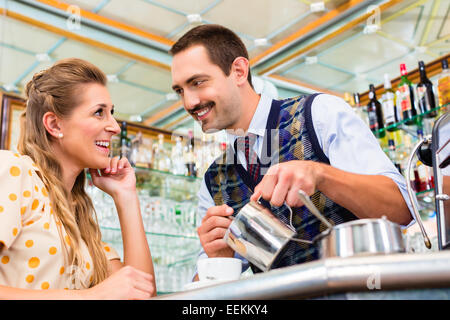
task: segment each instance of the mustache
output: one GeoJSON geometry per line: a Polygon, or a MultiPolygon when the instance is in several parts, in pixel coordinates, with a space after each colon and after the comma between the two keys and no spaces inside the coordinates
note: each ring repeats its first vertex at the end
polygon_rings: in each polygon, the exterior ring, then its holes
{"type": "Polygon", "coordinates": [[[212,107],[216,104],[213,102],[207,102],[205,103],[199,104],[195,106],[192,110],[189,111],[190,114],[193,114],[200,110],[205,108],[208,107],[212,107]]]}

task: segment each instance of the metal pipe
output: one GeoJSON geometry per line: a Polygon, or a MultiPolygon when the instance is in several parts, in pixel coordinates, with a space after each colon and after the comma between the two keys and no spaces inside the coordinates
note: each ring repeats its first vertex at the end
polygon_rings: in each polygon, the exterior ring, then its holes
{"type": "Polygon", "coordinates": [[[299,265],[273,270],[244,279],[188,291],[160,296],[152,299],[173,300],[240,300],[263,299],[309,298],[338,292],[405,289],[450,287],[450,251],[437,252],[418,254],[401,254],[343,258],[332,258],[305,263],[299,265]]]}

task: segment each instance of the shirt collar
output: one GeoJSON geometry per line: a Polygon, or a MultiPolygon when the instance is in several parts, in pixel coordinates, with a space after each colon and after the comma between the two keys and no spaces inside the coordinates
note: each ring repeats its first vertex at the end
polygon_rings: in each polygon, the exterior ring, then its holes
{"type": "MultiPolygon", "coordinates": [[[[248,133],[252,133],[258,136],[263,138],[265,135],[267,122],[271,107],[272,102],[272,98],[268,95],[263,92],[260,96],[260,100],[259,101],[256,109],[251,121],[248,129],[248,133]]],[[[228,143],[232,146],[234,146],[234,142],[238,136],[232,133],[231,131],[225,130],[228,143]]]]}

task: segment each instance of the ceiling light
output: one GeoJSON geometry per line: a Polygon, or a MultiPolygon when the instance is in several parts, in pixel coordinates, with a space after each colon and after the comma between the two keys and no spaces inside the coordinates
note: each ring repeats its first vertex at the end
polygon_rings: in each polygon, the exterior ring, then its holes
{"type": "Polygon", "coordinates": [[[189,14],[188,16],[187,14],[187,19],[190,24],[198,24],[202,22],[202,19],[200,14],[189,14]]]}
{"type": "Polygon", "coordinates": [[[418,53],[422,54],[426,52],[427,51],[427,47],[425,46],[418,46],[416,47],[415,48],[415,52],[418,53]]]}
{"type": "Polygon", "coordinates": [[[129,117],[130,121],[135,122],[142,122],[142,118],[141,115],[132,115],[129,117]]]}
{"type": "Polygon", "coordinates": [[[42,62],[47,62],[51,61],[51,60],[50,56],[46,53],[39,53],[35,55],[35,56],[37,60],[37,61],[42,62]]]}
{"type": "Polygon", "coordinates": [[[310,4],[310,8],[311,12],[321,12],[325,11],[325,3],[323,1],[319,1],[319,2],[312,3],[310,4]]]}
{"type": "Polygon", "coordinates": [[[12,92],[13,91],[17,92],[19,91],[18,87],[13,84],[4,84],[3,87],[6,91],[12,92]]]}
{"type": "Polygon", "coordinates": [[[358,81],[361,81],[366,80],[367,76],[366,74],[362,73],[357,73],[356,72],[355,77],[358,81]]]}
{"type": "Polygon", "coordinates": [[[305,63],[308,65],[316,64],[318,61],[318,57],[316,56],[307,56],[305,59],[305,63]]]}
{"type": "Polygon", "coordinates": [[[365,26],[363,32],[365,34],[373,34],[380,30],[381,29],[380,25],[376,24],[369,24],[365,26]]]}
{"type": "Polygon", "coordinates": [[[119,79],[116,74],[110,74],[106,76],[108,77],[107,78],[108,82],[114,83],[118,83],[119,81],[119,79]]]}
{"type": "Polygon", "coordinates": [[[179,100],[179,98],[178,94],[174,93],[169,93],[165,95],[165,99],[168,101],[175,101],[179,100]]]}
{"type": "Polygon", "coordinates": [[[257,47],[263,47],[268,46],[270,45],[268,39],[264,38],[259,38],[261,39],[255,39],[254,41],[254,45],[257,47]]]}

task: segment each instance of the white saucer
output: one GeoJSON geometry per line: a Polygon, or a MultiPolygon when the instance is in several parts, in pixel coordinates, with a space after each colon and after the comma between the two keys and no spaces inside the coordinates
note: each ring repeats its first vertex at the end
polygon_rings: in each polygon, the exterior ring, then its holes
{"type": "Polygon", "coordinates": [[[233,281],[234,280],[209,280],[207,281],[197,281],[188,283],[183,286],[183,290],[186,291],[201,288],[210,286],[222,283],[233,281]]]}

